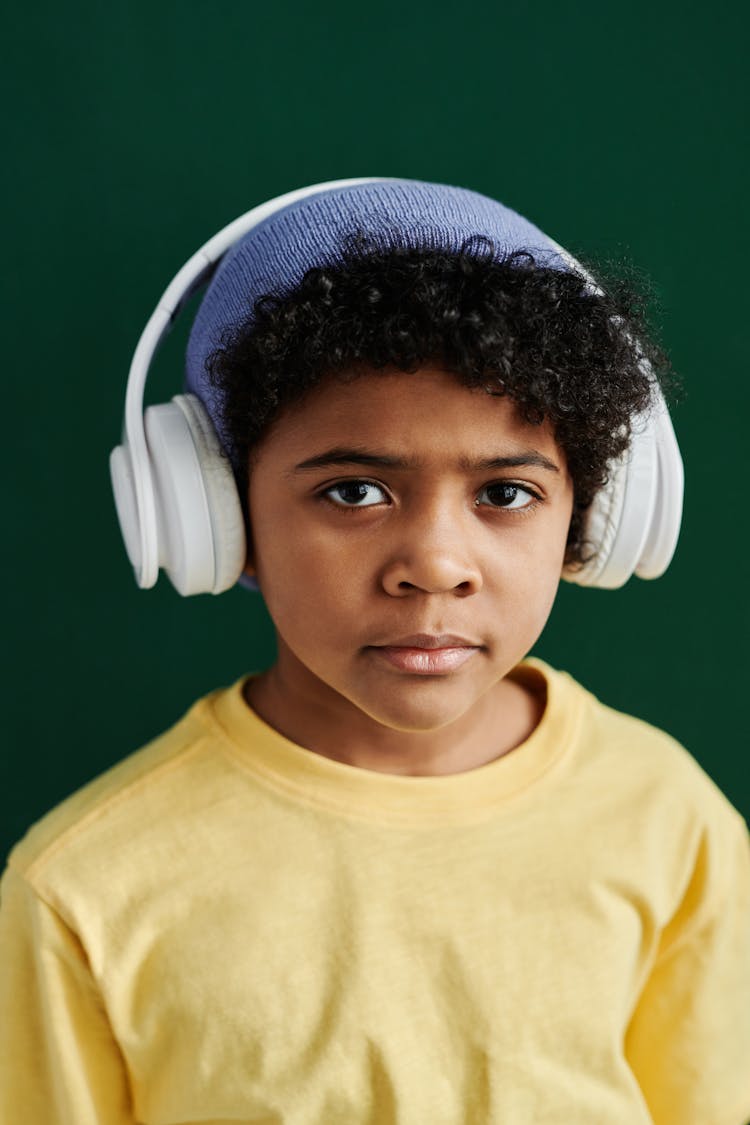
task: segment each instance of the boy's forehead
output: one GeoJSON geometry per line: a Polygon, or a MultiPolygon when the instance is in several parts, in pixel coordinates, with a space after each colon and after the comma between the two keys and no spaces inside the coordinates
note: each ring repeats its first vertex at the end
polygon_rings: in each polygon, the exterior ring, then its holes
{"type": "Polygon", "coordinates": [[[272,445],[286,447],[292,455],[306,453],[305,461],[321,460],[324,453],[337,453],[329,462],[345,460],[341,454],[346,451],[376,454],[384,464],[390,459],[401,463],[397,467],[418,467],[421,461],[441,454],[460,466],[532,449],[544,454],[548,462],[558,466],[563,458],[550,423],[534,424],[525,420],[517,403],[507,396],[464,385],[458,376],[441,369],[424,367],[413,373],[398,371],[357,371],[327,378],[279,415],[268,436],[272,445]]]}

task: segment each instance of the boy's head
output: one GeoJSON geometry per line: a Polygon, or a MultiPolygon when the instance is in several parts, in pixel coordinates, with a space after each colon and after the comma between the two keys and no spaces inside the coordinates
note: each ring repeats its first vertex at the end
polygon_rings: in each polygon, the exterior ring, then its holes
{"type": "Polygon", "coordinates": [[[276,627],[279,652],[273,679],[281,700],[309,700],[310,717],[323,709],[357,723],[363,715],[383,726],[404,731],[434,730],[464,715],[530,651],[547,621],[564,564],[572,567],[586,558],[583,515],[607,476],[608,464],[629,446],[631,419],[651,404],[654,360],[660,359],[626,303],[595,288],[540,231],[501,204],[462,189],[395,180],[326,191],[278,211],[255,228],[224,257],[198,311],[188,347],[186,388],[204,401],[233,466],[248,531],[248,565],[243,584],[256,577],[276,627]]]}
{"type": "Polygon", "coordinates": [[[633,295],[621,284],[616,295],[604,294],[573,269],[543,233],[508,208],[475,192],[412,181],[363,183],[320,193],[283,209],[255,228],[225,256],[199,309],[188,346],[186,386],[206,403],[233,466],[250,538],[253,534],[248,507],[248,469],[260,442],[283,412],[301,402],[322,380],[345,380],[391,370],[414,372],[427,366],[447,371],[466,386],[509,398],[528,424],[548,422],[565,457],[574,487],[574,505],[566,542],[565,563],[573,568],[588,556],[583,532],[586,509],[607,478],[608,464],[629,445],[631,418],[649,406],[653,393],[653,366],[665,359],[645,337],[633,295]],[[652,373],[643,366],[644,356],[652,362],[652,373]]]}

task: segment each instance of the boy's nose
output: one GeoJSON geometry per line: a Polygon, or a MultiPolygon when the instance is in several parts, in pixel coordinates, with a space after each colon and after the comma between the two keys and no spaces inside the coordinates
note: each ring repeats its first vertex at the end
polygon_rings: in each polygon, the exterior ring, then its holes
{"type": "Polygon", "coordinates": [[[391,545],[381,575],[382,586],[391,596],[405,596],[414,590],[431,593],[452,592],[460,596],[467,596],[478,592],[483,586],[481,570],[468,542],[464,528],[444,519],[421,520],[409,528],[409,533],[401,536],[391,545]]]}

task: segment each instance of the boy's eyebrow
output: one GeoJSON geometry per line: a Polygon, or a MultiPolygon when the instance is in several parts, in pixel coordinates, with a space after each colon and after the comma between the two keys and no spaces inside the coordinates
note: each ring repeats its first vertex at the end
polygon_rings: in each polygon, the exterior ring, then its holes
{"type": "MultiPolygon", "coordinates": [[[[331,465],[354,464],[408,470],[418,468],[420,463],[416,460],[359,448],[335,447],[320,454],[305,460],[295,466],[294,472],[317,469],[331,465]]],[[[464,456],[457,458],[458,467],[463,471],[486,471],[527,466],[532,466],[559,473],[560,467],[538,451],[531,449],[509,456],[500,456],[473,460],[464,456]]]]}

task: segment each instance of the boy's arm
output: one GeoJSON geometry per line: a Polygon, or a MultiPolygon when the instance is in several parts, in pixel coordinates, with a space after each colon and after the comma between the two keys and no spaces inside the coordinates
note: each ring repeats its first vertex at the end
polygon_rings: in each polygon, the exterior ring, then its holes
{"type": "Polygon", "coordinates": [[[80,941],[54,910],[49,907],[18,872],[8,866],[0,884],[0,1122],[39,1125],[134,1125],[126,1071],[80,941]]]}
{"type": "Polygon", "coordinates": [[[704,841],[680,908],[662,934],[657,958],[635,1009],[626,1037],[626,1055],[646,1097],[655,1125],[747,1125],[750,1120],[750,839],[745,821],[732,809],[718,840],[704,841]]]}

